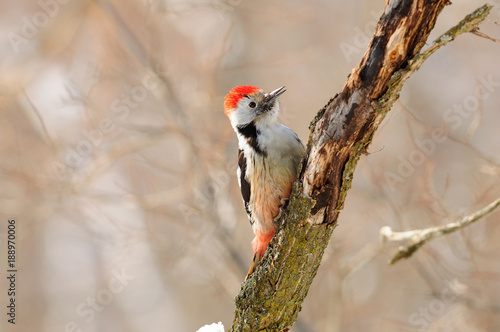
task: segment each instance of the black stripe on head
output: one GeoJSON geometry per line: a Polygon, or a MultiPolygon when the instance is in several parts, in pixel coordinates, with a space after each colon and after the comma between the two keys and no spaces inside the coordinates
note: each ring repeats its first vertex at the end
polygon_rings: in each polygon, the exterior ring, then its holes
{"type": "Polygon", "coordinates": [[[247,139],[247,143],[259,154],[261,154],[266,155],[266,151],[263,150],[259,147],[257,135],[258,131],[254,123],[252,122],[248,124],[243,126],[237,126],[237,131],[247,139]]]}
{"type": "Polygon", "coordinates": [[[238,166],[240,170],[240,188],[244,203],[245,208],[249,219],[252,225],[253,221],[251,217],[251,212],[249,207],[250,201],[251,191],[251,187],[250,183],[246,179],[246,158],[243,150],[239,150],[238,155],[238,166]]]}

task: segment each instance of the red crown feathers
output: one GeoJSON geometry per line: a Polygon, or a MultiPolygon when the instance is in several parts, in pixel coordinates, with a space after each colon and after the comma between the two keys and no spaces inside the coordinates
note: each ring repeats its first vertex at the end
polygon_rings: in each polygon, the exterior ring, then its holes
{"type": "Polygon", "coordinates": [[[224,105],[224,110],[226,115],[229,115],[230,111],[236,107],[240,99],[245,96],[248,95],[252,94],[258,91],[262,91],[261,89],[253,86],[237,86],[230,90],[230,92],[225,96],[224,105]]]}

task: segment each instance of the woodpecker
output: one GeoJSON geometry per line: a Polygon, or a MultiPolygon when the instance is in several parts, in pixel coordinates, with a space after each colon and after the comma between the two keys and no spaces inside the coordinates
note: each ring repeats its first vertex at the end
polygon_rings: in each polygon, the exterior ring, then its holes
{"type": "Polygon", "coordinates": [[[262,89],[252,86],[236,86],[226,96],[224,102],[225,113],[228,117],[237,136],[239,148],[237,176],[245,208],[255,236],[251,244],[254,255],[247,277],[253,272],[257,264],[264,255],[269,242],[275,234],[276,227],[274,221],[280,210],[280,206],[289,198],[298,165],[305,153],[305,148],[297,134],[287,127],[278,122],[279,105],[278,97],[286,91],[284,86],[266,94],[262,89]]]}

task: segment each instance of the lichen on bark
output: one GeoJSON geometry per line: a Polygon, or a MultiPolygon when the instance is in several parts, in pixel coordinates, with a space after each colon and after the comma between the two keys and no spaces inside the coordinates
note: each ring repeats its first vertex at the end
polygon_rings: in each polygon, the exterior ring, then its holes
{"type": "Polygon", "coordinates": [[[440,47],[452,40],[461,33],[475,31],[491,10],[491,5],[484,5],[436,40],[432,46],[423,53],[419,53],[444,6],[448,4],[447,0],[424,0],[404,1],[392,0],[387,12],[382,15],[368,49],[339,94],[332,98],[311,122],[307,153],[294,186],[288,205],[278,222],[277,231],[256,271],[243,282],[241,290],[235,300],[236,308],[232,331],[287,331],[295,323],[303,301],[316,274],[322,258],[353,180],[353,175],[359,159],[366,152],[379,125],[398,97],[403,85],[412,73],[419,69],[423,62],[440,47]]]}

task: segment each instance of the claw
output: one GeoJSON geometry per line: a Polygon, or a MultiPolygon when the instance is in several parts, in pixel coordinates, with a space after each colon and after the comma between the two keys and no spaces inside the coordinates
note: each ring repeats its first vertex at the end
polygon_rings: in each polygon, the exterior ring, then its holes
{"type": "Polygon", "coordinates": [[[277,215],[273,220],[273,223],[276,227],[277,225],[277,223],[281,217],[284,212],[284,207],[288,201],[290,199],[286,198],[282,198],[280,202],[281,203],[279,209],[279,211],[277,215]]]}

